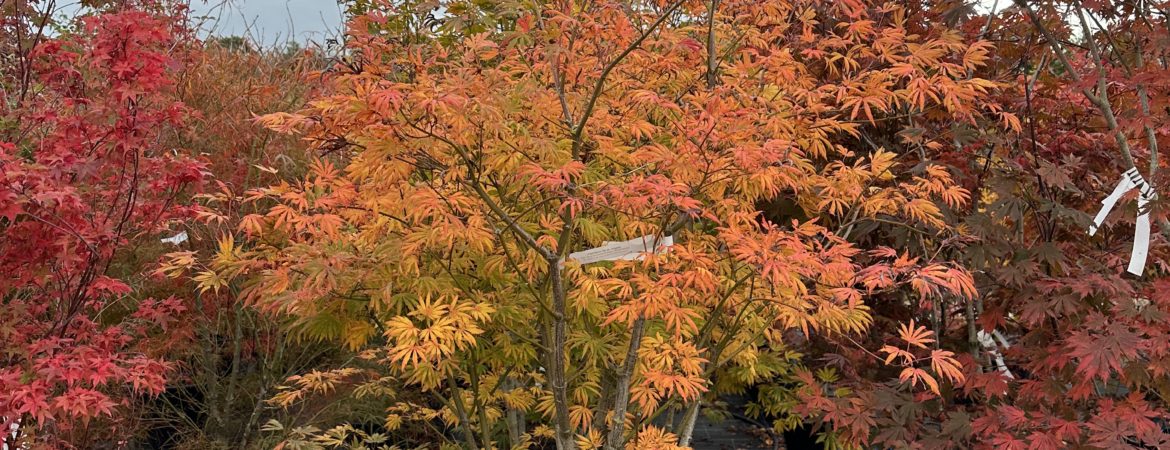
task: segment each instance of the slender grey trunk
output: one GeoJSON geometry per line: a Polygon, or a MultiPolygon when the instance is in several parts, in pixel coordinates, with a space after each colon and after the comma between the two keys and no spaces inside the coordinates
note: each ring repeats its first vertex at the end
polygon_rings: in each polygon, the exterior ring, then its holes
{"type": "Polygon", "coordinates": [[[605,450],[618,450],[624,448],[625,419],[630,395],[630,382],[637,359],[637,353],[644,333],[645,319],[639,318],[634,322],[631,334],[631,338],[625,360],[615,383],[614,405],[612,418],[613,422],[605,442],[605,450]]]}
{"type": "Polygon", "coordinates": [[[977,337],[977,333],[974,300],[968,300],[965,305],[965,311],[968,339],[968,345],[973,356],[978,360],[978,353],[980,345],[977,337]]]}
{"type": "Polygon", "coordinates": [[[475,450],[478,448],[471,425],[471,422],[462,398],[460,391],[455,382],[453,376],[449,376],[447,381],[451,392],[452,399],[451,403],[454,407],[455,411],[460,422],[458,427],[469,450],[475,450]]]}
{"type": "Polygon", "coordinates": [[[717,50],[715,40],[715,16],[720,0],[711,0],[708,9],[707,58],[707,68],[706,75],[707,87],[709,90],[714,89],[717,83],[717,71],[718,67],[717,50]]]}
{"type": "MultiPolygon", "coordinates": [[[[513,446],[519,445],[526,428],[524,411],[509,406],[506,411],[505,420],[510,445],[513,446]]],[[[510,375],[504,382],[505,391],[512,391],[520,386],[510,375]]]]}
{"type": "Polygon", "coordinates": [[[592,422],[592,428],[598,431],[601,435],[605,435],[608,429],[605,422],[606,415],[613,408],[614,387],[615,386],[618,368],[608,365],[601,370],[600,383],[600,394],[594,414],[592,422]]]}
{"type": "MultiPolygon", "coordinates": [[[[226,418],[232,415],[232,409],[234,408],[238,390],[240,386],[243,332],[242,323],[244,312],[242,302],[236,302],[232,319],[233,323],[232,350],[232,359],[230,373],[227,381],[226,392],[224,400],[220,406],[221,410],[220,415],[221,418],[226,418]]],[[[229,435],[229,430],[225,429],[225,435],[229,435]]]]}
{"type": "Polygon", "coordinates": [[[684,447],[688,447],[693,435],[693,431],[696,423],[698,414],[700,410],[702,397],[701,396],[690,403],[683,417],[682,422],[679,427],[679,446],[684,447]]]}
{"type": "Polygon", "coordinates": [[[554,320],[551,346],[550,346],[547,377],[550,388],[553,394],[555,413],[556,446],[558,450],[576,450],[574,435],[569,416],[569,403],[567,398],[566,349],[567,336],[566,327],[566,293],[560,265],[558,258],[554,255],[549,260],[553,299],[553,310],[554,320]]]}

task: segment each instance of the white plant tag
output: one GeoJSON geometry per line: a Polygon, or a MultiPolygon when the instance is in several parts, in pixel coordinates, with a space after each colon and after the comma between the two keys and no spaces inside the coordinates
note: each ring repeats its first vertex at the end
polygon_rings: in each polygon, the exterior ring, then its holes
{"type": "Polygon", "coordinates": [[[1014,379],[1014,375],[1009,370],[1002,355],[998,350],[996,339],[998,339],[1004,348],[1010,348],[1010,346],[998,331],[993,331],[994,335],[979,329],[977,334],[977,338],[981,345],[987,349],[989,354],[993,357],[998,370],[1010,379],[1014,379]]]}
{"type": "MultiPolygon", "coordinates": [[[[20,419],[17,419],[9,426],[10,434],[14,442],[19,435],[20,419]]],[[[4,443],[0,446],[0,450],[10,450],[7,437],[0,442],[4,443]]]]}
{"type": "Polygon", "coordinates": [[[1134,189],[1139,189],[1138,208],[1139,212],[1135,225],[1135,236],[1130,261],[1126,271],[1138,276],[1142,275],[1147,257],[1149,244],[1151,228],[1147,204],[1158,197],[1150,186],[1134,167],[1125,172],[1112,193],[1102,201],[1102,207],[1095,217],[1089,229],[1089,236],[1094,235],[1109,213],[1124,194],[1134,189]]]}
{"type": "Polygon", "coordinates": [[[583,265],[601,261],[628,260],[641,259],[645,253],[653,251],[658,254],[673,245],[673,236],[658,237],[653,235],[649,235],[625,241],[613,242],[606,241],[599,247],[569,254],[567,258],[575,260],[583,265]]]}
{"type": "Polygon", "coordinates": [[[165,243],[170,243],[177,246],[184,242],[188,239],[188,235],[185,230],[180,232],[171,237],[167,238],[160,239],[160,242],[165,243]]]}

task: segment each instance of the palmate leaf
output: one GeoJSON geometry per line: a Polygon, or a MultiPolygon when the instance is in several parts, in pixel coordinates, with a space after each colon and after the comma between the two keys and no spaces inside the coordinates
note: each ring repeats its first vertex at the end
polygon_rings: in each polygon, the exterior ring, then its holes
{"type": "Polygon", "coordinates": [[[310,339],[321,341],[329,341],[339,339],[346,333],[345,321],[336,314],[326,312],[322,312],[303,319],[298,322],[298,328],[303,335],[310,339]]]}
{"type": "Polygon", "coordinates": [[[942,378],[957,384],[964,380],[964,376],[961,365],[954,357],[954,353],[946,350],[933,350],[930,357],[932,369],[942,378]]]}
{"type": "Polygon", "coordinates": [[[1139,336],[1128,329],[1124,324],[1114,323],[1106,327],[1103,334],[1099,335],[1087,332],[1082,332],[1069,337],[1070,356],[1076,360],[1076,371],[1088,379],[1109,380],[1113,373],[1122,372],[1124,364],[1137,356],[1139,336]]]}
{"type": "Polygon", "coordinates": [[[939,385],[936,379],[924,370],[911,367],[907,367],[900,372],[899,379],[904,383],[908,383],[913,386],[916,386],[921,383],[931,391],[936,394],[940,393],[939,385]]]}
{"type": "Polygon", "coordinates": [[[907,324],[903,324],[899,325],[899,337],[909,345],[916,347],[926,349],[927,345],[936,341],[931,337],[934,333],[923,326],[916,326],[913,319],[907,324]]]}

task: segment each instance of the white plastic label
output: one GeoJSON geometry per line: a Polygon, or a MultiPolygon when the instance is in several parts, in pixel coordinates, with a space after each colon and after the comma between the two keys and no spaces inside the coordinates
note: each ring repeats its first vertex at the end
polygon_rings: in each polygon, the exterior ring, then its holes
{"type": "Polygon", "coordinates": [[[1139,189],[1138,206],[1138,215],[1135,225],[1135,235],[1129,264],[1127,268],[1128,272],[1140,276],[1143,272],[1148,253],[1151,226],[1149,216],[1148,203],[1157,198],[1156,194],[1135,167],[1125,172],[1112,193],[1101,202],[1103,206],[1096,216],[1089,229],[1089,236],[1094,235],[1110,212],[1123,195],[1134,189],[1139,189]]]}
{"type": "Polygon", "coordinates": [[[170,243],[177,246],[189,239],[188,238],[188,234],[184,231],[180,231],[180,232],[171,237],[167,238],[160,239],[160,242],[165,243],[170,243]]]}
{"type": "Polygon", "coordinates": [[[575,260],[583,265],[601,261],[628,260],[641,259],[645,253],[651,252],[660,253],[673,244],[673,236],[660,237],[653,235],[648,235],[626,241],[614,242],[605,242],[599,247],[569,254],[567,258],[575,260]]]}
{"type": "Polygon", "coordinates": [[[981,329],[977,333],[977,338],[982,346],[988,350],[988,352],[992,357],[996,365],[998,370],[1010,379],[1014,379],[1014,375],[1009,370],[1002,355],[998,350],[996,340],[998,339],[1004,348],[1010,348],[1010,346],[998,331],[993,331],[993,334],[990,334],[981,329]]]}

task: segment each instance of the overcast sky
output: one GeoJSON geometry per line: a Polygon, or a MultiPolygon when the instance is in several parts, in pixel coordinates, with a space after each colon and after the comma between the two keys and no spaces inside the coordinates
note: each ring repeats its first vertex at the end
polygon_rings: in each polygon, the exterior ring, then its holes
{"type": "Polygon", "coordinates": [[[204,32],[223,36],[238,35],[248,35],[264,44],[284,43],[291,39],[301,43],[309,41],[323,42],[325,38],[336,34],[341,25],[341,12],[335,0],[191,0],[193,18],[198,22],[200,16],[208,16],[202,22],[204,32]]]}
{"type": "MultiPolygon", "coordinates": [[[[191,17],[195,25],[199,26],[202,35],[233,36],[247,36],[266,45],[280,45],[292,41],[302,44],[312,41],[322,44],[326,38],[336,36],[342,27],[341,10],[335,0],[188,0],[192,9],[191,17]]],[[[78,0],[57,0],[55,16],[65,18],[76,16],[82,9],[78,0]]]]}
{"type": "MultiPolygon", "coordinates": [[[[282,44],[292,40],[302,44],[311,41],[323,43],[326,38],[336,35],[341,27],[341,10],[335,0],[188,0],[191,4],[193,18],[205,36],[211,34],[222,36],[245,35],[266,45],[282,44]]],[[[1012,0],[974,0],[980,10],[987,11],[994,4],[999,11],[1010,4],[1012,0]]],[[[77,0],[58,1],[58,13],[68,15],[76,11],[77,0]]]]}

